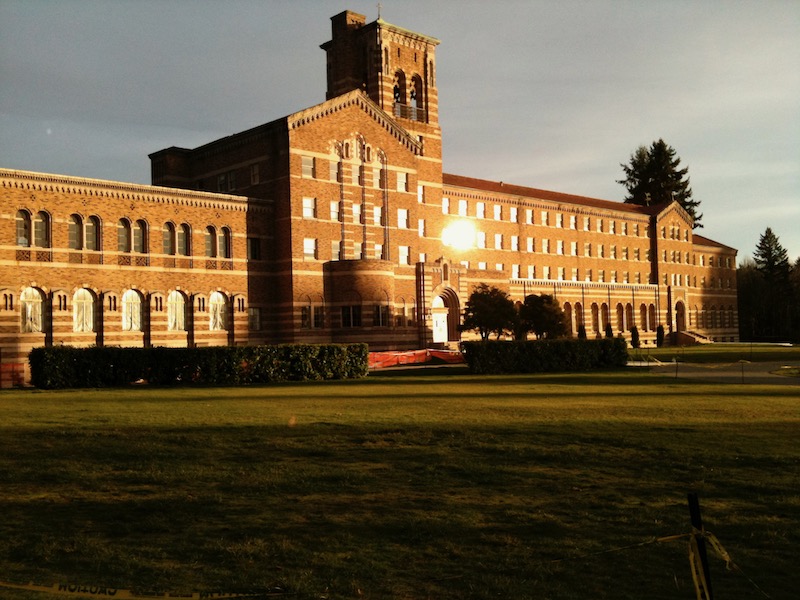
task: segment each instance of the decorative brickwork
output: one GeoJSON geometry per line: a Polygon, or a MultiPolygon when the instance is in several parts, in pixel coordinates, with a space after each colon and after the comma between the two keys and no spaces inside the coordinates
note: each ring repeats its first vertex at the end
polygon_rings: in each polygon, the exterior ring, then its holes
{"type": "Polygon", "coordinates": [[[519,303],[531,293],[554,294],[567,313],[573,335],[582,324],[590,337],[603,336],[607,325],[627,337],[635,324],[645,345],[653,345],[659,324],[677,341],[736,340],[737,336],[735,250],[694,234],[690,216],[677,204],[643,207],[443,173],[435,71],[438,40],[378,20],[368,24],[363,16],[348,11],[332,18],[333,39],[322,46],[329,62],[326,102],[192,150],[173,147],[150,154],[154,187],[0,169],[0,269],[0,361],[10,365],[22,365],[30,348],[41,344],[189,345],[294,342],[367,342],[373,350],[408,349],[457,344],[461,311],[473,288],[480,282],[502,287],[519,303]]]}

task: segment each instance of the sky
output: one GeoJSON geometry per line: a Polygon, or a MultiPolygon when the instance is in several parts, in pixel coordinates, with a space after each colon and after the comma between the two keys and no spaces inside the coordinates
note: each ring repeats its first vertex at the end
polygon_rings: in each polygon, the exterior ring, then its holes
{"type": "MultiPolygon", "coordinates": [[[[609,200],[623,201],[622,167],[638,147],[662,139],[673,147],[688,173],[704,226],[698,233],[739,250],[739,260],[752,256],[761,235],[770,226],[793,261],[800,257],[800,0],[435,0],[382,0],[380,15],[386,22],[442,40],[437,49],[437,80],[446,172],[609,200]]],[[[365,15],[369,23],[378,17],[378,2],[353,0],[0,0],[0,167],[149,184],[149,153],[171,146],[192,148],[325,101],[325,53],[318,47],[331,38],[330,17],[349,9],[365,15]]]]}

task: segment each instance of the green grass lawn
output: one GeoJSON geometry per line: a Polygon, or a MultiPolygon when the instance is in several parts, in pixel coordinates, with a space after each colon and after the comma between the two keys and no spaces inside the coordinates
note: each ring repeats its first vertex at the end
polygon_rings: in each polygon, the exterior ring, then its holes
{"type": "Polygon", "coordinates": [[[800,361],[800,346],[783,346],[775,344],[719,343],[715,344],[704,344],[689,346],[668,346],[660,348],[643,348],[639,350],[628,350],[631,358],[637,360],[644,360],[649,357],[664,361],[670,362],[674,359],[684,362],[707,363],[729,363],[738,362],[742,360],[754,362],[777,361],[800,361]]]}
{"type": "MultiPolygon", "coordinates": [[[[363,380],[235,388],[0,392],[0,580],[74,583],[178,592],[259,589],[287,598],[450,599],[695,599],[685,540],[654,544],[653,538],[689,532],[686,492],[698,492],[705,522],[744,573],[727,571],[723,562],[711,555],[712,582],[717,599],[794,598],[800,585],[797,558],[800,530],[800,403],[797,386],[699,384],[645,373],[478,377],[452,369],[380,373],[363,380]]],[[[0,588],[0,597],[11,600],[46,598],[40,594],[0,588]]]]}

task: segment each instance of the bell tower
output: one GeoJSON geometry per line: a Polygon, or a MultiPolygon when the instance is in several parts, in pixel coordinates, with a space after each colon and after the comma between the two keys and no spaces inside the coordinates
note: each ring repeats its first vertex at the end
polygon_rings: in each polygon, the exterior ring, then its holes
{"type": "Polygon", "coordinates": [[[440,40],[392,25],[379,18],[368,25],[364,16],[350,11],[345,11],[331,18],[332,24],[332,39],[321,46],[327,55],[327,100],[355,89],[361,89],[384,110],[399,120],[406,129],[425,135],[438,130],[438,94],[436,84],[436,63],[435,50],[440,40]]]}

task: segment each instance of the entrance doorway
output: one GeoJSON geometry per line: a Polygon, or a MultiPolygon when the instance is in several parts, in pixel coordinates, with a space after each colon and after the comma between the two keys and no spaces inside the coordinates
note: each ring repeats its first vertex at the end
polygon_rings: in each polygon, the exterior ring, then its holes
{"type": "Polygon", "coordinates": [[[431,311],[432,313],[432,341],[435,343],[445,343],[449,341],[457,341],[460,339],[459,324],[459,301],[457,296],[452,289],[446,288],[440,294],[433,299],[431,311]]]}

